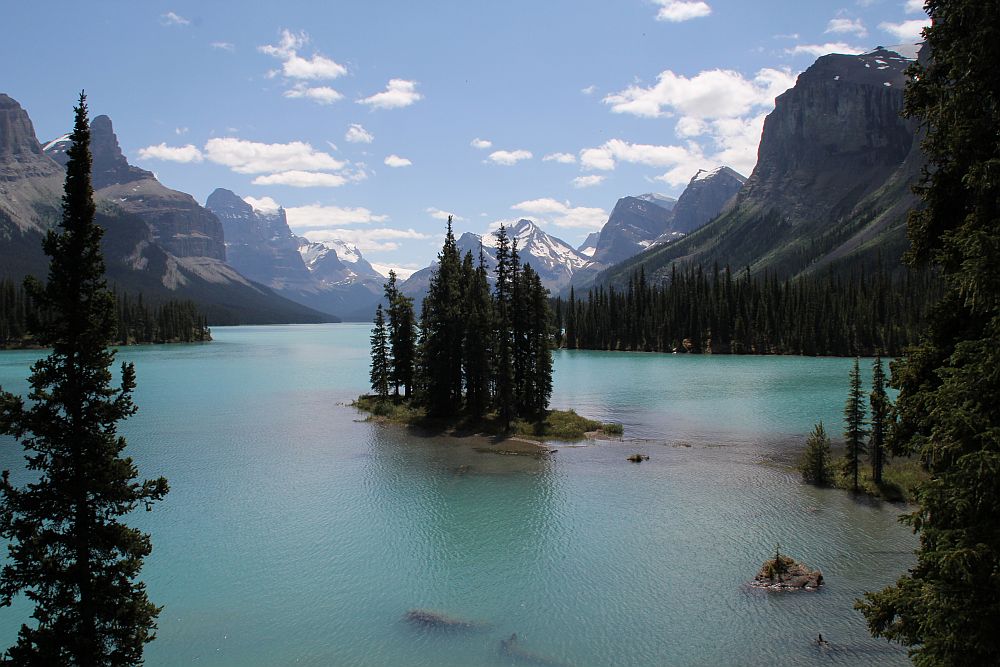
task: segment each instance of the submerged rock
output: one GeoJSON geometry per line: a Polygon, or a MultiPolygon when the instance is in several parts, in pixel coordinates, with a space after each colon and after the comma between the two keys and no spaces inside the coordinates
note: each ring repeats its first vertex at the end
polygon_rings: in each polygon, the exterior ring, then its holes
{"type": "Polygon", "coordinates": [[[404,616],[404,620],[414,626],[427,629],[450,630],[473,630],[486,628],[486,624],[480,622],[452,617],[437,611],[426,609],[410,609],[404,616]]]}
{"type": "Polygon", "coordinates": [[[646,455],[638,454],[633,454],[627,458],[628,461],[636,463],[640,463],[643,461],[648,461],[650,456],[646,455]]]}
{"type": "Polygon", "coordinates": [[[775,557],[765,562],[752,582],[751,586],[776,590],[816,590],[824,583],[822,573],[818,570],[813,570],[791,557],[776,552],[775,557]]]}
{"type": "Polygon", "coordinates": [[[500,654],[505,657],[514,659],[515,662],[522,664],[539,665],[545,667],[565,667],[565,664],[549,657],[526,650],[520,647],[517,634],[513,633],[509,638],[500,640],[500,654]]]}

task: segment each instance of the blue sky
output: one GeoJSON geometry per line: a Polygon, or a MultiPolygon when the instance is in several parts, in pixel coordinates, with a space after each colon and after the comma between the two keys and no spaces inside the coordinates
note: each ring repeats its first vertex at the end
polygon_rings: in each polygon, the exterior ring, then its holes
{"type": "Polygon", "coordinates": [[[129,161],[154,171],[165,185],[190,193],[202,203],[215,187],[226,187],[265,206],[284,205],[294,230],[316,240],[338,237],[356,243],[375,264],[417,268],[430,263],[440,245],[444,211],[457,215],[456,230],[482,232],[497,221],[529,217],[574,246],[602,225],[618,197],[654,191],[677,196],[697,169],[727,164],[748,176],[754,164],[762,119],[773,107],[773,99],[821,54],[913,42],[925,18],[919,0],[702,0],[380,2],[143,2],[112,0],[90,3],[50,2],[4,3],[7,32],[0,48],[5,65],[1,88],[28,109],[41,142],[68,131],[76,91],[87,89],[92,115],[109,114],[129,161]]]}

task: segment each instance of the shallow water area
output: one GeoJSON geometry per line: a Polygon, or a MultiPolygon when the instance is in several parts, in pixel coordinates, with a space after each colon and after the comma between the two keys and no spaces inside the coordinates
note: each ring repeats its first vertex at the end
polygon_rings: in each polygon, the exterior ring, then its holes
{"type": "MultiPolygon", "coordinates": [[[[136,363],[140,412],[122,427],[142,474],[167,476],[172,493],[152,511],[129,518],[152,534],[154,550],[143,572],[152,599],[163,606],[157,639],[146,649],[147,665],[506,665],[517,659],[501,651],[501,641],[516,632],[518,647],[553,665],[635,665],[908,664],[904,650],[870,638],[852,602],[863,592],[891,584],[913,561],[914,536],[896,521],[901,507],[858,500],[842,492],[807,487],[783,463],[794,459],[813,423],[821,418],[837,434],[851,360],[786,357],[724,357],[560,351],[555,354],[553,407],[574,409],[591,418],[625,423],[625,440],[575,442],[545,459],[485,454],[459,439],[418,435],[399,427],[368,423],[347,404],[367,387],[369,326],[337,325],[215,328],[213,343],[124,349],[119,357],[136,363]],[[817,592],[774,593],[746,586],[778,542],[783,551],[823,571],[827,584],[817,592]],[[484,624],[468,631],[415,628],[403,616],[417,607],[484,624]],[[651,457],[639,465],[625,460],[636,451],[651,457]],[[820,631],[831,645],[821,649],[813,641],[820,631]]],[[[0,352],[0,386],[24,394],[29,365],[40,352],[0,352]]],[[[9,644],[30,612],[23,601],[0,611],[0,641],[9,644]]],[[[25,480],[20,446],[1,438],[0,467],[25,480]]]]}

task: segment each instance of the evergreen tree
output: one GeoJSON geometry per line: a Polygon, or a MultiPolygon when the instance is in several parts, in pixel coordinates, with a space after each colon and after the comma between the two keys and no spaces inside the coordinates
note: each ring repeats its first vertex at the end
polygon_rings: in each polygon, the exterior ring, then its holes
{"type": "Polygon", "coordinates": [[[370,339],[371,343],[371,358],[370,381],[372,390],[380,399],[388,398],[391,373],[391,365],[389,355],[389,338],[383,312],[382,305],[378,304],[374,321],[374,325],[370,339]]]}
{"type": "Polygon", "coordinates": [[[885,449],[886,437],[890,424],[890,414],[891,406],[886,391],[886,380],[881,357],[876,356],[873,366],[872,389],[869,398],[871,412],[869,442],[869,455],[872,468],[872,479],[877,484],[882,484],[882,475],[885,462],[885,449]]]}
{"type": "Polygon", "coordinates": [[[388,279],[384,286],[384,291],[388,312],[388,320],[387,325],[390,350],[390,377],[394,395],[398,397],[401,386],[404,396],[409,397],[413,387],[416,361],[416,324],[412,299],[402,294],[397,287],[397,277],[394,271],[390,269],[388,279]]]}
{"type": "Polygon", "coordinates": [[[865,451],[864,438],[866,434],[865,425],[865,410],[859,365],[859,360],[856,356],[851,372],[848,397],[844,410],[844,421],[845,425],[844,436],[845,442],[844,473],[851,480],[853,492],[857,493],[859,489],[859,473],[861,457],[865,451]]]}
{"type": "Polygon", "coordinates": [[[528,398],[526,405],[528,414],[536,418],[543,418],[548,408],[552,390],[552,372],[553,368],[551,351],[552,325],[552,314],[549,304],[548,291],[542,284],[538,274],[533,271],[529,286],[529,336],[530,372],[528,398]]]}
{"type": "Polygon", "coordinates": [[[53,350],[31,367],[29,405],[11,393],[0,392],[0,432],[20,439],[25,449],[29,468],[38,478],[23,488],[15,487],[6,470],[0,482],[0,535],[8,541],[8,557],[0,574],[0,599],[5,606],[22,592],[34,605],[35,626],[22,625],[16,644],[7,650],[6,659],[17,665],[140,665],[144,645],[153,639],[158,608],[148,599],[144,584],[137,580],[144,558],[152,551],[149,536],[118,521],[141,503],[147,507],[167,493],[166,479],[139,481],[132,459],[121,456],[127,442],[117,433],[117,422],[136,412],[131,396],[136,381],[133,365],[123,363],[121,385],[113,388],[111,368],[116,352],[107,348],[115,336],[115,301],[106,284],[91,182],[90,133],[85,96],[81,93],[69,150],[61,224],[45,236],[43,248],[51,259],[47,285],[32,284],[32,295],[51,316],[38,337],[53,350]]]}
{"type": "Polygon", "coordinates": [[[452,219],[449,215],[445,242],[439,257],[438,267],[431,279],[429,290],[424,302],[423,363],[425,374],[425,401],[430,415],[440,417],[453,413],[462,400],[462,345],[463,337],[461,273],[461,262],[452,228],[452,219]]]}
{"type": "MultiPolygon", "coordinates": [[[[465,286],[466,292],[463,300],[467,307],[466,334],[464,345],[464,371],[466,387],[466,406],[471,415],[479,417],[485,413],[490,403],[490,389],[492,372],[491,355],[494,347],[493,340],[493,309],[484,254],[481,248],[478,265],[471,273],[471,277],[465,286]]],[[[471,265],[472,259],[470,253],[467,257],[467,262],[471,265]]]]}
{"type": "Polygon", "coordinates": [[[925,4],[932,23],[923,33],[930,58],[911,67],[912,80],[906,90],[905,114],[921,120],[927,134],[922,146],[930,164],[918,189],[925,206],[909,216],[910,263],[939,266],[946,292],[932,316],[928,332],[920,346],[892,367],[892,383],[899,391],[890,443],[893,454],[916,454],[930,476],[917,490],[918,508],[905,519],[921,537],[916,564],[893,585],[859,603],[873,634],[908,645],[915,665],[1000,665],[1000,487],[1000,270],[1000,141],[1000,79],[994,71],[1000,48],[996,33],[1000,20],[1000,2],[975,0],[930,0],[925,4]]]}
{"type": "Polygon", "coordinates": [[[494,382],[495,387],[494,400],[500,421],[504,429],[509,429],[511,422],[516,415],[515,402],[515,386],[513,352],[512,300],[513,292],[513,273],[511,262],[510,246],[504,225],[502,223],[497,233],[496,259],[495,316],[495,353],[494,366],[496,375],[494,382]]]}
{"type": "Polygon", "coordinates": [[[831,463],[830,442],[821,420],[815,427],[808,439],[800,468],[805,482],[819,486],[825,486],[831,483],[833,475],[831,463]]]}

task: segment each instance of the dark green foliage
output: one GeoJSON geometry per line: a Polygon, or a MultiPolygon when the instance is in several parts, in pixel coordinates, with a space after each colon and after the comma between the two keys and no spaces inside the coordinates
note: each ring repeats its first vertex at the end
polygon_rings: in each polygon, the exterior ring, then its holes
{"type": "Polygon", "coordinates": [[[885,448],[886,438],[891,422],[891,411],[892,407],[886,392],[886,379],[881,358],[877,355],[873,363],[872,390],[869,396],[871,411],[868,451],[872,468],[872,479],[876,485],[881,485],[886,453],[885,448]]]}
{"type": "Polygon", "coordinates": [[[892,384],[900,390],[895,409],[899,420],[889,437],[892,454],[916,454],[930,477],[917,490],[918,509],[904,518],[921,537],[916,564],[893,585],[858,602],[873,634],[910,646],[915,665],[1000,665],[1000,457],[1000,144],[1000,79],[994,70],[1000,55],[1000,3],[977,0],[931,0],[925,4],[933,24],[924,34],[933,59],[910,68],[913,79],[906,92],[906,114],[920,119],[927,133],[923,146],[930,163],[919,190],[926,208],[910,215],[910,262],[939,266],[946,292],[931,318],[928,333],[919,347],[892,367],[892,384]]]}
{"type": "Polygon", "coordinates": [[[40,343],[51,346],[53,352],[33,365],[27,405],[21,397],[0,391],[0,432],[21,440],[34,481],[21,488],[14,486],[6,470],[0,482],[0,535],[10,543],[0,579],[0,600],[5,606],[22,593],[34,606],[34,626],[22,625],[16,642],[4,656],[9,663],[20,665],[140,665],[145,644],[153,639],[158,608],[148,600],[144,584],[137,580],[144,558],[152,551],[149,536],[118,521],[139,505],[148,508],[168,492],[166,479],[139,481],[133,460],[121,456],[127,442],[117,433],[117,422],[136,412],[131,396],[136,381],[132,364],[122,364],[120,385],[113,388],[111,368],[116,353],[108,348],[116,336],[115,299],[106,286],[100,243],[102,229],[95,224],[89,143],[90,136],[85,99],[81,93],[67,166],[62,223],[45,237],[44,250],[51,259],[47,285],[31,284],[31,296],[49,316],[37,334],[40,343]]]}
{"type": "Polygon", "coordinates": [[[562,318],[558,325],[565,328],[565,346],[569,348],[671,352],[699,352],[749,354],[793,354],[844,356],[867,355],[880,351],[897,355],[917,338],[931,305],[939,293],[938,281],[931,271],[895,279],[881,271],[844,278],[833,276],[780,281],[773,275],[750,277],[749,270],[734,278],[728,267],[705,272],[699,266],[680,271],[675,266],[668,283],[651,286],[641,271],[631,277],[625,291],[604,287],[591,290],[583,301],[571,290],[568,302],[555,301],[562,318]]]}
{"type": "Polygon", "coordinates": [[[867,434],[865,427],[866,421],[866,411],[860,375],[859,359],[855,358],[850,375],[848,398],[845,404],[844,413],[844,429],[845,451],[843,466],[844,474],[851,482],[853,492],[857,493],[859,489],[859,474],[862,456],[866,450],[864,439],[867,434]]]}
{"type": "Polygon", "coordinates": [[[489,407],[490,399],[490,384],[493,366],[491,356],[494,350],[493,325],[494,315],[484,256],[481,250],[478,265],[473,270],[471,253],[467,254],[463,264],[463,279],[466,331],[463,355],[463,366],[466,390],[466,402],[468,411],[475,417],[481,417],[489,407]]]}
{"type": "Polygon", "coordinates": [[[404,396],[410,396],[415,380],[416,348],[416,324],[412,299],[402,294],[397,288],[395,271],[390,270],[387,282],[384,287],[388,311],[388,337],[390,349],[390,375],[394,393],[398,397],[400,388],[403,388],[404,396]]]}
{"type": "Polygon", "coordinates": [[[422,321],[422,363],[424,375],[424,399],[430,415],[437,417],[451,414],[462,401],[462,348],[463,334],[461,271],[461,263],[449,216],[445,243],[438,257],[438,267],[431,279],[428,294],[423,304],[422,321]]]}
{"type": "MultiPolygon", "coordinates": [[[[194,303],[187,301],[167,301],[152,307],[145,303],[141,294],[136,299],[126,293],[115,293],[113,345],[125,345],[149,343],[200,342],[211,340],[211,335],[204,316],[200,313],[194,303]]],[[[9,281],[0,281],[0,348],[34,346],[40,343],[38,333],[53,316],[23,288],[9,281]]]]}
{"type": "Polygon", "coordinates": [[[389,338],[383,313],[382,305],[378,304],[374,321],[374,325],[370,339],[371,345],[371,356],[370,383],[372,390],[377,397],[383,399],[388,398],[391,373],[389,351],[389,338]]]}
{"type": "Polygon", "coordinates": [[[496,281],[494,303],[495,316],[494,321],[495,331],[494,340],[495,344],[494,365],[495,369],[494,390],[494,402],[499,418],[505,429],[509,428],[512,421],[516,414],[515,398],[514,353],[514,340],[512,304],[513,298],[513,273],[510,247],[505,227],[501,225],[497,233],[496,262],[496,281]]]}
{"type": "Polygon", "coordinates": [[[822,422],[818,422],[808,439],[800,468],[805,482],[819,486],[826,486],[831,484],[833,480],[833,472],[830,449],[830,442],[822,422]]]}

